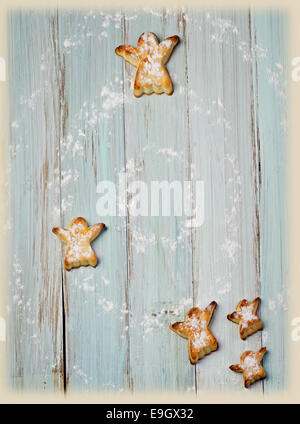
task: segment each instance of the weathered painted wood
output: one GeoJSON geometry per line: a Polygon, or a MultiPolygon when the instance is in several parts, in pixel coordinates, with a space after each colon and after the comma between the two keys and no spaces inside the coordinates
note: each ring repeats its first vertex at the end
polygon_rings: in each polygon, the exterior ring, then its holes
{"type": "MultiPolygon", "coordinates": [[[[128,216],[128,260],[129,298],[130,376],[130,386],[132,391],[147,390],[195,391],[195,370],[188,361],[187,342],[169,330],[169,324],[184,317],[184,313],[192,304],[192,271],[190,230],[185,228],[185,217],[138,217],[128,216]]],[[[160,95],[144,96],[138,99],[134,98],[132,84],[137,70],[128,64],[124,65],[125,95],[125,127],[127,189],[132,181],[142,180],[150,190],[151,181],[183,181],[189,177],[190,163],[187,114],[185,21],[179,10],[177,13],[162,11],[151,12],[128,12],[125,16],[124,44],[136,45],[139,36],[146,31],[153,31],[160,40],[173,35],[179,35],[181,41],[174,51],[167,66],[176,89],[172,96],[160,95]]]]}
{"type": "MultiPolygon", "coordinates": [[[[260,294],[259,270],[258,266],[259,250],[257,235],[258,225],[256,213],[257,196],[256,185],[256,164],[253,159],[254,155],[254,135],[252,131],[252,66],[250,50],[250,34],[247,13],[230,11],[209,11],[205,12],[191,12],[187,14],[189,107],[190,134],[194,173],[194,178],[203,180],[205,185],[205,224],[193,232],[193,271],[195,290],[195,303],[204,306],[214,299],[218,305],[212,325],[212,329],[219,343],[219,350],[203,360],[197,366],[197,390],[201,393],[201,389],[239,390],[242,385],[242,378],[228,369],[229,365],[237,363],[242,352],[247,349],[258,349],[261,345],[261,334],[255,334],[244,342],[240,339],[237,326],[227,320],[226,316],[235,309],[237,303],[243,298],[252,299],[260,294]]],[[[258,383],[251,390],[262,392],[262,384],[258,383]]]]}
{"type": "Polygon", "coordinates": [[[51,235],[51,227],[56,224],[60,213],[59,123],[59,89],[58,85],[56,15],[51,13],[12,12],[9,17],[10,58],[9,63],[10,107],[10,194],[10,223],[11,261],[10,265],[8,331],[7,343],[8,347],[8,364],[13,388],[43,391],[63,390],[63,350],[61,268],[61,249],[51,235]]]}
{"type": "Polygon", "coordinates": [[[63,387],[63,363],[67,390],[162,390],[191,391],[240,389],[243,378],[227,369],[247,349],[258,349],[263,341],[269,351],[264,362],[269,378],[250,389],[258,394],[282,386],[284,372],[283,330],[285,277],[284,254],[284,91],[284,19],[280,13],[268,12],[132,10],[125,13],[61,10],[56,13],[12,12],[10,25],[11,125],[11,225],[13,234],[9,322],[10,370],[14,387],[50,390],[63,387]],[[96,210],[98,182],[106,180],[117,182],[121,171],[126,172],[127,191],[133,181],[142,180],[150,190],[152,181],[203,180],[205,190],[205,223],[192,231],[185,227],[186,217],[136,217],[129,215],[122,217],[99,217],[96,210]],[[161,39],[177,33],[182,41],[175,49],[167,66],[175,87],[174,95],[133,97],[132,85],[136,70],[113,53],[119,44],[135,44],[143,31],[153,31],[161,39]],[[100,262],[96,269],[84,268],[67,273],[62,270],[63,254],[61,243],[50,231],[53,226],[67,225],[76,216],[84,216],[90,224],[103,221],[108,228],[92,243],[100,262]],[[219,302],[211,327],[221,347],[194,367],[188,361],[187,342],[168,330],[169,323],[182,319],[192,304],[204,307],[212,300],[219,302]],[[265,326],[264,333],[250,336],[245,343],[239,338],[237,326],[225,319],[242,297],[252,298],[262,295],[261,313],[265,326]]]}
{"type": "Polygon", "coordinates": [[[126,217],[99,217],[95,208],[99,196],[96,191],[98,182],[107,180],[118,183],[118,171],[124,168],[124,134],[123,109],[122,65],[113,51],[122,41],[121,15],[117,12],[110,13],[73,11],[59,11],[58,24],[60,65],[63,79],[61,95],[64,110],[60,143],[61,175],[61,196],[62,218],[56,224],[67,225],[75,216],[83,216],[90,225],[99,222],[104,222],[107,228],[92,244],[99,260],[98,266],[94,269],[90,267],[64,272],[64,282],[66,329],[66,377],[68,390],[122,390],[128,387],[128,318],[126,301],[127,295],[127,266],[126,217]]]}
{"type": "Polygon", "coordinates": [[[252,44],[255,63],[255,99],[256,105],[255,126],[256,138],[260,159],[259,191],[260,247],[260,265],[262,292],[262,317],[264,324],[262,341],[269,351],[264,360],[264,364],[269,377],[264,383],[265,394],[269,394],[276,389],[282,389],[285,385],[287,369],[286,364],[286,305],[287,273],[285,261],[286,198],[285,191],[286,127],[286,108],[287,24],[287,17],[283,11],[272,11],[258,12],[252,11],[251,16],[252,44]]]}

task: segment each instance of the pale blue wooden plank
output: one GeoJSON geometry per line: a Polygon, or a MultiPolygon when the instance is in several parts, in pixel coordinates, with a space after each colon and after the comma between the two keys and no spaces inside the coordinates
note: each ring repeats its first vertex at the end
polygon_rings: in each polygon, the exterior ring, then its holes
{"type": "Polygon", "coordinates": [[[66,326],[66,359],[67,387],[70,392],[76,390],[124,390],[128,385],[128,364],[127,307],[126,303],[127,287],[126,217],[98,217],[96,210],[96,204],[99,196],[96,192],[97,183],[106,180],[118,183],[118,170],[124,168],[124,142],[122,64],[114,52],[115,47],[122,42],[122,28],[121,15],[116,11],[71,11],[59,11],[59,49],[60,65],[64,83],[61,93],[61,100],[63,104],[62,119],[62,131],[60,140],[62,217],[57,225],[67,225],[74,217],[83,216],[90,225],[102,221],[108,228],[92,243],[100,262],[96,268],[82,268],[64,274],[66,326]]]}
{"type": "MultiPolygon", "coordinates": [[[[259,272],[257,262],[259,254],[257,241],[256,192],[256,165],[253,159],[254,137],[251,124],[252,92],[252,66],[250,48],[249,18],[247,12],[228,10],[211,10],[202,12],[188,11],[187,17],[188,54],[187,58],[191,148],[193,162],[194,178],[203,180],[205,187],[205,221],[203,226],[193,231],[193,275],[195,287],[195,303],[204,306],[214,299],[218,304],[212,324],[212,329],[219,343],[219,349],[197,365],[197,390],[240,390],[243,386],[241,376],[229,371],[229,366],[239,360],[241,353],[247,349],[256,350],[261,347],[261,337],[259,333],[249,337],[245,342],[240,339],[237,326],[229,322],[226,318],[227,314],[232,312],[240,300],[244,298],[251,300],[260,294],[259,272]]],[[[251,387],[251,391],[262,393],[262,382],[251,387]]]]}
{"type": "MultiPolygon", "coordinates": [[[[188,359],[187,342],[170,331],[169,324],[179,320],[192,305],[193,299],[191,242],[190,229],[185,228],[185,217],[161,217],[138,217],[128,216],[128,268],[129,292],[130,386],[132,391],[148,390],[195,391],[195,368],[191,366],[188,359]]],[[[140,35],[146,31],[154,32],[160,40],[173,35],[180,36],[180,43],[175,49],[167,65],[171,77],[174,83],[174,92],[173,96],[159,95],[144,96],[138,99],[134,98],[132,85],[135,77],[136,69],[127,63],[124,67],[125,99],[125,127],[127,188],[132,181],[140,180],[146,183],[148,190],[152,181],[183,181],[189,178],[190,168],[186,90],[186,67],[185,22],[181,12],[160,10],[150,11],[132,10],[125,13],[125,35],[123,44],[130,44],[135,46],[140,35]]]]}
{"type": "Polygon", "coordinates": [[[259,152],[260,171],[258,185],[260,196],[259,206],[260,226],[260,267],[262,291],[262,317],[264,324],[262,341],[269,351],[265,358],[264,363],[268,377],[264,383],[265,392],[269,393],[275,389],[283,389],[286,379],[286,352],[285,348],[286,314],[286,300],[287,278],[286,270],[285,241],[286,218],[285,175],[286,143],[287,139],[286,128],[286,84],[287,60],[286,56],[287,48],[287,17],[285,12],[275,10],[261,12],[251,11],[252,46],[254,57],[254,80],[256,109],[255,122],[256,140],[259,152]]]}
{"type": "Polygon", "coordinates": [[[10,265],[8,329],[10,335],[7,339],[9,372],[12,385],[15,388],[43,391],[63,390],[62,294],[61,289],[61,248],[57,247],[51,233],[51,228],[57,220],[60,210],[58,135],[58,76],[56,66],[56,15],[51,13],[13,12],[9,16],[9,48],[10,122],[11,128],[9,149],[10,157],[10,221],[11,261],[10,265]]]}

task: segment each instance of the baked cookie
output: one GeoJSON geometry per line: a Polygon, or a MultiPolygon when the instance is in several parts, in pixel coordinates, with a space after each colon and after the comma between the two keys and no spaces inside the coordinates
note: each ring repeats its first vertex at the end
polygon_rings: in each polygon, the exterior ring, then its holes
{"type": "Polygon", "coordinates": [[[151,32],[144,32],[139,39],[136,48],[129,45],[123,45],[116,48],[115,53],[123,58],[137,69],[134,85],[134,96],[139,97],[145,94],[149,95],[153,93],[160,94],[165,93],[169,95],[173,94],[173,85],[168,72],[164,65],[168,62],[172,52],[179,40],[179,36],[171,36],[159,43],[155,34],[151,32]]]}
{"type": "Polygon", "coordinates": [[[245,299],[241,300],[238,304],[235,311],[231,314],[227,315],[228,320],[238,324],[239,331],[241,339],[245,340],[249,336],[259,330],[262,330],[263,324],[260,318],[256,314],[256,312],[260,302],[260,298],[258,297],[251,302],[249,302],[245,299]]]}
{"type": "Polygon", "coordinates": [[[80,217],[77,217],[71,221],[69,228],[63,228],[55,227],[51,230],[67,245],[64,264],[65,264],[65,269],[69,271],[73,268],[77,268],[81,266],[86,266],[90,265],[94,267],[97,265],[97,258],[90,244],[106,226],[102,222],[89,227],[85,219],[80,217]]]}
{"type": "Polygon", "coordinates": [[[217,304],[213,300],[203,312],[197,307],[191,308],[187,313],[184,322],[177,322],[170,325],[170,329],[182,337],[188,339],[188,349],[190,362],[194,364],[205,356],[218,349],[218,345],[216,339],[208,328],[211,319],[217,304]]]}
{"type": "Polygon", "coordinates": [[[256,381],[266,378],[266,374],[263,367],[262,368],[261,362],[264,356],[267,351],[266,347],[262,347],[258,352],[246,351],[241,355],[240,359],[241,363],[240,364],[232,365],[229,368],[233,371],[243,373],[244,385],[247,388],[256,381]]]}

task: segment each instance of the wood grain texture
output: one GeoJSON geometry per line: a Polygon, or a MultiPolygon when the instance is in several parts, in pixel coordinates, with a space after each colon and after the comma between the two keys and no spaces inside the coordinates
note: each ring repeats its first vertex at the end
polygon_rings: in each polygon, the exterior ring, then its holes
{"type": "Polygon", "coordinates": [[[286,248],[285,244],[286,224],[285,167],[287,132],[286,90],[287,42],[287,15],[274,9],[274,11],[263,12],[251,12],[252,32],[252,45],[257,47],[254,49],[255,69],[255,123],[256,141],[260,157],[259,194],[260,240],[260,264],[262,299],[262,318],[264,323],[263,342],[267,347],[269,351],[264,360],[265,367],[269,377],[263,382],[266,394],[285,387],[287,379],[286,353],[286,312],[287,308],[286,299],[287,285],[286,248]]]}
{"type": "Polygon", "coordinates": [[[118,183],[118,170],[124,168],[124,135],[123,112],[122,65],[115,54],[113,49],[122,42],[121,16],[117,12],[112,14],[88,13],[66,11],[58,15],[60,60],[63,79],[61,97],[64,109],[60,146],[62,215],[60,224],[67,225],[75,216],[82,216],[87,220],[89,225],[99,222],[104,222],[107,228],[92,244],[99,261],[95,270],[90,267],[64,273],[64,288],[66,331],[66,380],[69,390],[87,389],[120,390],[128,387],[128,341],[126,305],[127,283],[126,217],[98,217],[96,210],[98,182],[107,180],[118,183]],[[106,33],[106,25],[109,25],[109,39],[106,33]]]}
{"type": "Polygon", "coordinates": [[[10,31],[11,47],[11,206],[12,228],[21,228],[14,236],[10,289],[10,369],[14,387],[54,390],[63,386],[70,392],[81,390],[130,391],[134,393],[145,390],[201,392],[205,390],[241,390],[242,378],[228,369],[246,349],[258,350],[264,344],[269,351],[264,360],[268,378],[249,389],[260,394],[283,387],[284,367],[285,266],[284,245],[285,221],[284,193],[285,131],[285,15],[277,11],[161,10],[100,11],[61,10],[48,13],[12,12],[10,31]],[[181,182],[203,180],[205,193],[205,222],[200,228],[187,229],[185,216],[133,216],[128,209],[135,196],[131,191],[133,181],[143,181],[149,190],[149,212],[151,197],[150,188],[153,181],[181,182]],[[136,69],[115,54],[113,49],[122,44],[135,44],[144,31],[155,32],[160,39],[179,34],[180,40],[167,65],[175,90],[172,96],[156,95],[133,98],[133,85],[136,69]],[[66,273],[63,269],[63,246],[51,232],[52,226],[67,226],[75,216],[83,216],[89,223],[104,222],[108,228],[92,244],[99,260],[97,268],[84,268],[66,273]],[[220,348],[193,367],[188,361],[187,342],[170,331],[169,324],[183,319],[190,306],[206,307],[213,299],[219,304],[210,326],[220,348]],[[251,299],[262,296],[261,315],[266,329],[244,341],[239,338],[238,327],[226,319],[242,298],[251,299]],[[128,202],[125,216],[97,216],[97,184],[106,180],[116,182],[119,195],[128,202]],[[120,172],[126,176],[126,187],[118,186],[120,172]]]}
{"type": "MultiPolygon", "coordinates": [[[[195,178],[203,180],[205,184],[205,224],[200,228],[195,230],[193,236],[193,254],[195,293],[195,303],[204,306],[214,299],[219,304],[211,327],[219,343],[219,351],[197,364],[197,390],[217,388],[228,391],[228,387],[240,389],[241,378],[228,369],[229,365],[238,361],[241,354],[245,349],[257,350],[261,345],[260,334],[256,334],[244,341],[239,339],[237,326],[229,322],[225,316],[234,310],[239,300],[246,298],[251,300],[260,294],[260,285],[258,263],[258,252],[256,204],[256,170],[254,161],[253,138],[251,118],[252,98],[252,89],[251,56],[244,58],[245,48],[249,49],[250,37],[247,13],[214,11],[212,12],[187,14],[188,27],[194,29],[188,31],[188,73],[189,89],[194,93],[189,97],[190,121],[190,133],[195,173],[195,178]],[[193,46],[198,45],[199,54],[195,55],[193,46]]],[[[262,383],[257,383],[253,389],[257,391],[262,391],[262,383]]]]}
{"type": "MultiPolygon", "coordinates": [[[[130,322],[130,378],[132,390],[194,390],[195,382],[194,368],[189,365],[186,340],[180,339],[169,330],[169,324],[180,319],[184,308],[192,306],[192,271],[190,230],[185,228],[185,217],[129,217],[128,218],[128,270],[130,322]]],[[[125,103],[125,133],[127,176],[127,188],[132,181],[143,180],[150,189],[151,181],[183,181],[188,178],[189,168],[189,148],[186,94],[186,71],[185,22],[182,14],[173,13],[167,14],[161,11],[155,15],[147,13],[139,13],[138,19],[132,19],[132,15],[126,13],[125,20],[124,44],[136,44],[139,37],[144,31],[153,31],[161,41],[168,36],[179,35],[181,42],[175,49],[167,66],[175,86],[175,92],[171,97],[164,95],[144,96],[137,100],[132,97],[132,84],[137,70],[126,63],[124,72],[125,96],[130,100],[125,103]]]]}
{"type": "Polygon", "coordinates": [[[9,323],[8,352],[10,373],[13,386],[18,388],[41,391],[46,390],[50,391],[63,389],[63,349],[61,271],[61,250],[51,235],[51,228],[56,222],[60,212],[59,140],[59,96],[56,41],[56,15],[51,13],[41,14],[26,12],[15,12],[10,15],[10,104],[11,127],[10,157],[11,217],[10,226],[11,254],[9,292],[10,311],[8,318],[9,323]]]}

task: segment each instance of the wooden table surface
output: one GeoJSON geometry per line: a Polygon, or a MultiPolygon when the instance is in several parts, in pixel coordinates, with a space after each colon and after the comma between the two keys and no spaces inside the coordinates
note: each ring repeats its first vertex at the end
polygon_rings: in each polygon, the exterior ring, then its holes
{"type": "Polygon", "coordinates": [[[267,347],[264,363],[268,378],[252,386],[250,390],[257,393],[270,392],[283,388],[286,380],[284,336],[286,305],[285,222],[286,67],[287,17],[281,11],[227,10],[132,10],[126,11],[77,10],[13,11],[9,16],[10,137],[9,146],[10,174],[10,222],[11,254],[9,288],[8,366],[11,386],[16,390],[55,391],[130,391],[135,393],[142,390],[198,392],[206,390],[243,391],[242,376],[229,370],[229,365],[237,363],[243,350],[267,347]],[[117,182],[120,171],[126,173],[127,186],[132,182],[202,180],[205,192],[205,218],[202,226],[193,229],[185,228],[185,217],[99,217],[96,210],[98,182],[106,180],[117,182]],[[119,44],[135,44],[143,31],[152,31],[161,39],[176,34],[181,38],[167,66],[175,87],[174,95],[134,97],[132,87],[136,70],[113,52],[119,44]],[[66,226],[77,216],[84,216],[90,224],[103,221],[108,228],[92,243],[100,262],[97,266],[64,272],[64,246],[51,232],[52,226],[66,226]],[[210,326],[219,343],[219,349],[193,366],[188,361],[187,342],[169,330],[169,324],[182,319],[192,304],[205,308],[212,299],[219,303],[210,326]],[[237,326],[226,319],[241,298],[253,299],[258,295],[262,300],[259,312],[265,329],[243,341],[239,338],[237,326]]]}

